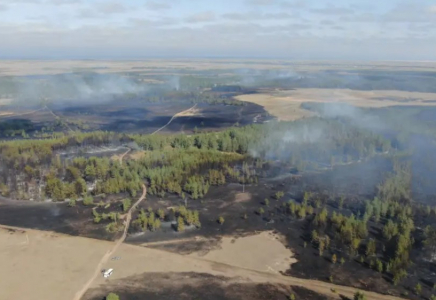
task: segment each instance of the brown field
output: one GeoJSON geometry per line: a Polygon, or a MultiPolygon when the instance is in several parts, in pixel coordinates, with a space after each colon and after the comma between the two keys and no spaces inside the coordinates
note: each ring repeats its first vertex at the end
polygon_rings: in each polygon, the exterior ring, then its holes
{"type": "Polygon", "coordinates": [[[29,230],[23,231],[10,231],[0,228],[0,265],[2,269],[0,277],[0,299],[13,299],[17,300],[32,299],[45,299],[49,300],[72,299],[75,293],[87,280],[91,276],[98,261],[110,247],[110,243],[52,233],[29,230]]]}
{"type": "Polygon", "coordinates": [[[39,74],[39,75],[56,74],[68,72],[81,72],[92,71],[103,73],[133,72],[150,75],[156,74],[156,69],[167,70],[169,75],[176,69],[205,70],[213,69],[220,70],[249,68],[262,70],[273,69],[283,69],[297,71],[313,71],[342,69],[357,68],[361,70],[405,70],[432,71],[436,70],[436,62],[357,62],[303,61],[275,60],[237,59],[150,59],[148,60],[127,61],[117,60],[119,61],[90,60],[83,61],[79,60],[64,60],[66,61],[48,60],[41,61],[35,60],[0,60],[0,75],[7,76],[19,76],[39,74]]]}
{"type": "Polygon", "coordinates": [[[276,116],[279,120],[291,121],[307,117],[314,116],[313,112],[300,108],[301,104],[310,102],[319,103],[344,103],[359,107],[373,107],[378,108],[392,106],[436,106],[436,93],[409,92],[385,90],[364,91],[343,89],[298,89],[294,90],[268,90],[258,94],[241,95],[236,97],[238,100],[255,103],[264,107],[270,114],[276,116]]]}
{"type": "MultiPolygon", "coordinates": [[[[215,250],[203,257],[192,255],[182,255],[123,243],[113,255],[122,258],[118,260],[110,260],[102,267],[115,269],[113,274],[108,280],[99,275],[90,288],[96,288],[135,275],[150,273],[181,273],[192,272],[237,279],[240,282],[284,284],[303,287],[339,299],[339,295],[351,296],[356,292],[354,288],[338,286],[324,282],[288,277],[277,274],[285,265],[293,262],[291,252],[283,247],[277,239],[269,233],[263,233],[259,235],[239,239],[232,242],[231,238],[224,239],[220,250],[215,250]],[[332,293],[333,288],[338,293],[332,293]]],[[[92,275],[101,258],[112,247],[113,243],[103,241],[33,230],[10,229],[2,228],[0,232],[0,263],[2,270],[0,277],[0,299],[12,299],[16,300],[39,299],[53,300],[64,299],[73,299],[74,295],[92,275]]],[[[399,299],[394,297],[367,292],[369,299],[378,300],[399,299]]]]}
{"type": "MultiPolygon", "coordinates": [[[[263,232],[259,234],[235,239],[232,237],[224,237],[221,242],[220,248],[212,251],[201,257],[204,259],[239,267],[264,272],[278,273],[287,271],[290,265],[296,262],[291,251],[288,249],[278,240],[281,238],[271,232],[263,232]],[[247,254],[249,248],[249,256],[247,254]]],[[[195,253],[190,255],[198,258],[199,254],[195,253]]]]}

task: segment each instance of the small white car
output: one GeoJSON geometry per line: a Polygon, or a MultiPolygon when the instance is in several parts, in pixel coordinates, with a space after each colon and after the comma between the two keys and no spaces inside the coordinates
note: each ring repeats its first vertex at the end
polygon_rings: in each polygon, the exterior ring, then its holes
{"type": "Polygon", "coordinates": [[[113,269],[109,269],[103,273],[104,278],[107,278],[111,276],[113,272],[113,269]]]}

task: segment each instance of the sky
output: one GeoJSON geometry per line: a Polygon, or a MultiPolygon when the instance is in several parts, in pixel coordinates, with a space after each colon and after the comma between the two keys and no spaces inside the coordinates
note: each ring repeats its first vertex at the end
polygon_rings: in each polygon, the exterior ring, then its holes
{"type": "Polygon", "coordinates": [[[436,61],[436,0],[334,0],[119,0],[0,0],[0,59],[135,59],[159,57],[184,58],[222,57],[237,58],[274,58],[300,60],[405,60],[436,61]]]}

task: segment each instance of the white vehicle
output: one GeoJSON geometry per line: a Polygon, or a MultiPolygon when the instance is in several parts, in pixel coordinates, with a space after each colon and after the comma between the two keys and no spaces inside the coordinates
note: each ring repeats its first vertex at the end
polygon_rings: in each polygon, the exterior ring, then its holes
{"type": "Polygon", "coordinates": [[[104,278],[107,278],[111,276],[113,272],[113,269],[109,269],[103,273],[104,278]]]}

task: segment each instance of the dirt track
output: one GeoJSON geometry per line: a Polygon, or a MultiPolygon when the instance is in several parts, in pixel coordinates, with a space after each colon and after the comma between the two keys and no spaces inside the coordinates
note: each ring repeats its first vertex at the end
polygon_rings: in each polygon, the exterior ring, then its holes
{"type": "Polygon", "coordinates": [[[120,165],[122,165],[124,157],[131,151],[130,147],[128,150],[119,157],[119,161],[120,165]]]}
{"type": "Polygon", "coordinates": [[[116,252],[119,247],[124,241],[127,235],[128,230],[131,222],[132,212],[143,199],[145,199],[147,190],[144,184],[142,186],[143,192],[141,196],[136,203],[134,203],[127,214],[125,221],[125,225],[123,235],[117,241],[111,250],[106,253],[102,258],[98,264],[93,275],[85,284],[76,294],[72,300],[80,300],[92,284],[95,279],[100,273],[100,271],[112,255],[116,252]]]}
{"type": "Polygon", "coordinates": [[[195,105],[188,109],[178,113],[174,114],[167,124],[166,124],[152,133],[150,134],[153,135],[160,131],[164,129],[169,125],[170,125],[173,120],[179,116],[182,116],[194,110],[197,105],[196,103],[195,105]]]}

